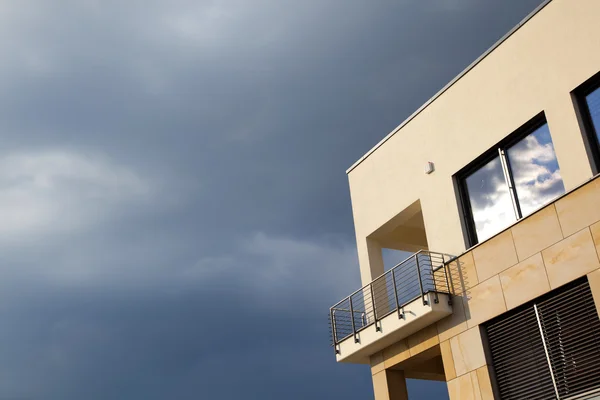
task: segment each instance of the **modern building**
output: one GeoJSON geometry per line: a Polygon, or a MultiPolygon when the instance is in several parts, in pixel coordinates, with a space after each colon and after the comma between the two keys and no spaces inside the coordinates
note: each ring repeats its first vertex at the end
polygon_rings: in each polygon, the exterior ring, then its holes
{"type": "Polygon", "coordinates": [[[600,399],[600,175],[600,0],[551,0],[541,6],[347,170],[350,185],[362,287],[330,309],[331,332],[338,362],[370,364],[376,400],[407,399],[405,378],[446,381],[450,399],[600,399]],[[384,271],[382,249],[404,250],[414,254],[390,270],[384,271]]]}

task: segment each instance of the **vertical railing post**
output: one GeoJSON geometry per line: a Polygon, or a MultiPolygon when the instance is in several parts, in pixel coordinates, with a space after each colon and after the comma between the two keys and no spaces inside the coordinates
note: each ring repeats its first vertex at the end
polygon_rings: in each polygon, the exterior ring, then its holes
{"type": "Polygon", "coordinates": [[[398,313],[399,318],[402,318],[403,320],[404,316],[403,313],[401,313],[399,305],[398,295],[397,290],[397,286],[395,278],[395,268],[391,270],[392,274],[392,278],[393,284],[394,294],[396,309],[398,313]]]}
{"type": "Polygon", "coordinates": [[[337,343],[337,334],[335,324],[335,310],[332,308],[330,308],[329,311],[329,318],[331,318],[331,332],[333,339],[333,344],[336,345],[337,343]]]}
{"type": "Polygon", "coordinates": [[[374,322],[376,329],[377,333],[380,329],[379,326],[377,324],[377,318],[376,309],[375,298],[373,288],[373,283],[372,281],[369,285],[369,288],[371,296],[372,305],[374,322]]]}
{"type": "Polygon", "coordinates": [[[353,334],[355,342],[355,343],[359,343],[358,342],[356,335],[356,330],[354,316],[354,311],[352,301],[352,296],[350,296],[349,299],[350,306],[351,320],[353,334]]]}
{"type": "Polygon", "coordinates": [[[447,288],[447,293],[451,295],[452,294],[453,294],[450,289],[450,283],[448,275],[448,271],[449,267],[446,263],[445,261],[445,257],[446,256],[442,255],[442,259],[444,270],[446,280],[447,288]]]}
{"type": "Polygon", "coordinates": [[[429,259],[430,263],[429,266],[430,270],[429,271],[430,275],[430,279],[431,279],[433,283],[434,297],[435,297],[434,301],[436,304],[439,303],[439,297],[437,287],[435,274],[434,269],[434,262],[433,257],[431,252],[428,252],[429,259]]]}
{"type": "Polygon", "coordinates": [[[332,337],[335,353],[338,354],[337,345],[338,341],[337,340],[337,336],[335,318],[335,311],[332,307],[330,310],[330,316],[332,328],[332,337]]]}
{"type": "Polygon", "coordinates": [[[427,305],[423,291],[423,285],[420,271],[419,262],[419,257],[418,259],[419,253],[416,253],[415,256],[416,265],[417,273],[419,284],[420,291],[423,302],[423,305],[427,305]]]}

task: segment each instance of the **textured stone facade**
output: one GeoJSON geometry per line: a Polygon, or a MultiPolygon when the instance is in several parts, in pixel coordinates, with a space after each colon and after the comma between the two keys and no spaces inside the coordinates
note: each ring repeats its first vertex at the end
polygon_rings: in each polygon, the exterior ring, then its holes
{"type": "Polygon", "coordinates": [[[587,275],[597,307],[600,311],[600,177],[598,177],[458,257],[448,267],[453,293],[453,314],[428,328],[420,331],[378,353],[371,358],[373,375],[404,364],[419,353],[434,349],[440,353],[451,400],[478,399],[494,399],[492,380],[493,366],[485,351],[484,337],[480,324],[528,302],[560,286],[587,275]]]}

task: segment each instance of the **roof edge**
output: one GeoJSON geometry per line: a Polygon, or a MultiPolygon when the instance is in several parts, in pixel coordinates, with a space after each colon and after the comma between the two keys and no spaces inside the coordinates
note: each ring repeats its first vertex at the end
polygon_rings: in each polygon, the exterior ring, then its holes
{"type": "Polygon", "coordinates": [[[461,72],[428,100],[372,148],[346,170],[347,175],[386,142],[396,133],[406,125],[432,103],[464,76],[492,52],[517,31],[527,22],[554,0],[545,0],[514,27],[496,42],[487,50],[461,72]]]}

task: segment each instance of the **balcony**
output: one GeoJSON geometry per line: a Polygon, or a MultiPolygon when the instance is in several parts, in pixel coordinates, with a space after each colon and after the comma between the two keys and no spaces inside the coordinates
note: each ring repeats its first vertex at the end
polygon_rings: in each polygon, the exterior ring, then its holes
{"type": "Polygon", "coordinates": [[[356,291],[330,308],[329,319],[333,344],[338,362],[361,363],[368,363],[371,355],[451,314],[451,278],[448,264],[454,258],[444,254],[426,251],[419,251],[411,256],[365,286],[356,291]]]}

